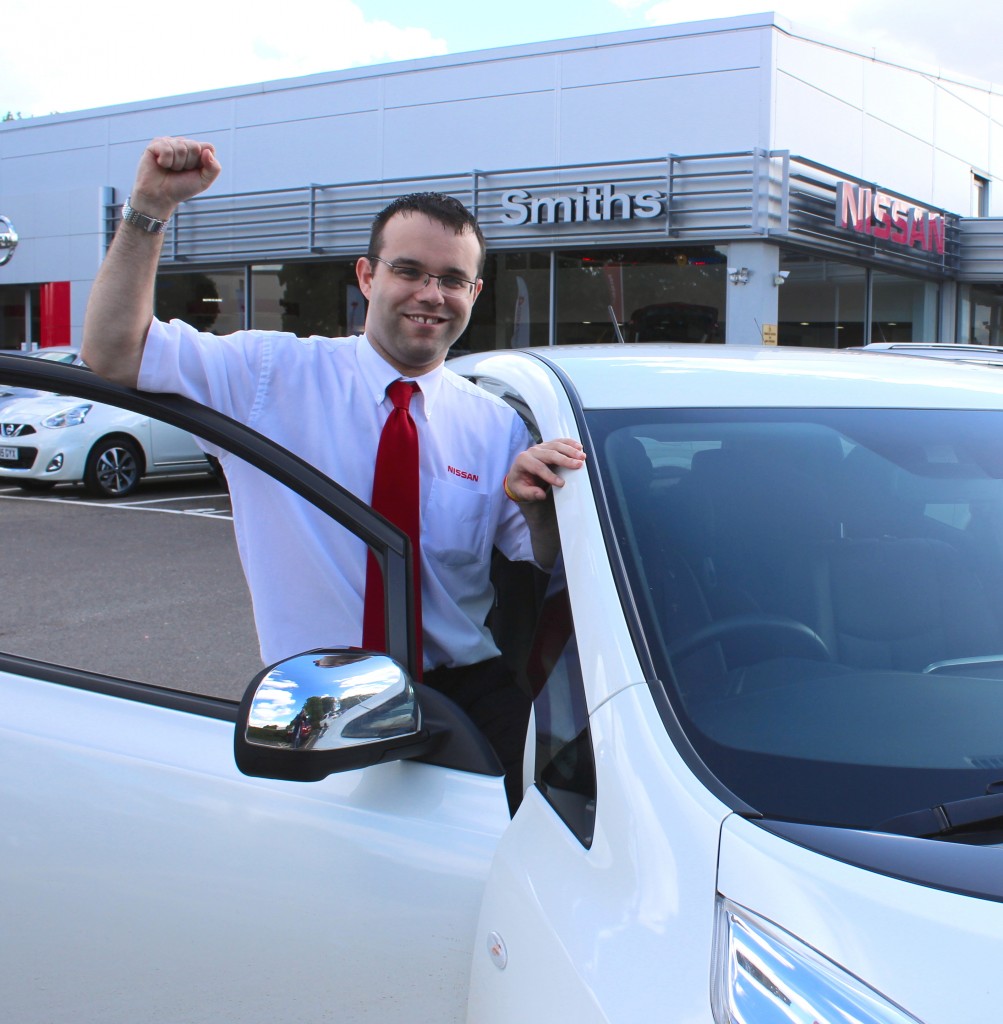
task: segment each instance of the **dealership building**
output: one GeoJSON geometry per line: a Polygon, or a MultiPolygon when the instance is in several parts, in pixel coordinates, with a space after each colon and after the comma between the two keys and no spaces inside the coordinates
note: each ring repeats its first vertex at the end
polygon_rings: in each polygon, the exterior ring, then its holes
{"type": "Polygon", "coordinates": [[[473,209],[489,244],[483,291],[458,350],[625,340],[848,347],[876,340],[1003,344],[1003,89],[945,70],[908,66],[810,34],[779,16],[765,14],[577,38],[388,64],[0,124],[0,349],[79,342],[88,293],[121,213],[142,148],[156,135],[186,135],[214,143],[224,171],[209,193],[183,205],[168,226],[157,286],[156,311],[221,335],[246,326],[336,336],[362,331],[365,309],[353,264],[366,251],[371,218],[395,195],[430,190],[452,193],[473,209]]]}

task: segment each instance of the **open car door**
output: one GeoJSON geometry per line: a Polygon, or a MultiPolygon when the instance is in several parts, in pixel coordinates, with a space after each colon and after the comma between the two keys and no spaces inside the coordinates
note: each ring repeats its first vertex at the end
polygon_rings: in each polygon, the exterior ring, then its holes
{"type": "MultiPolygon", "coordinates": [[[[233,758],[237,699],[194,692],[212,645],[179,630],[174,640],[183,670],[160,685],[76,663],[73,654],[0,653],[0,803],[5,811],[0,853],[0,1002],[8,1019],[26,1022],[262,1022],[327,1019],[440,1024],[465,1020],[472,948],[485,879],[498,840],[509,820],[502,778],[474,727],[457,709],[410,684],[415,645],[406,538],[362,502],[256,432],[177,396],[152,396],[109,384],[85,370],[0,354],[0,380],[127,408],[184,429],[256,466],[364,540],[382,563],[386,588],[389,657],[371,659],[410,694],[412,721],[380,745],[354,743],[346,754],[333,737],[360,729],[333,676],[297,680],[316,698],[312,740],[288,721],[263,745],[244,732],[251,756],[239,771],[233,758]],[[268,779],[270,757],[281,759],[296,741],[315,744],[312,772],[268,779]]],[[[100,614],[102,597],[74,589],[53,539],[52,561],[32,567],[84,618],[100,614]]],[[[74,522],[74,558],[86,549],[112,505],[74,522]]],[[[0,493],[0,508],[21,510],[17,530],[35,529],[23,503],[58,498],[0,493]]],[[[112,578],[132,580],[146,569],[141,549],[124,552],[112,578]]],[[[224,594],[205,615],[209,636],[227,637],[224,594]]],[[[296,676],[297,665],[262,668],[256,687],[296,676]]],[[[141,663],[148,638],[141,632],[116,634],[116,645],[134,644],[141,663]]],[[[292,660],[316,669],[345,655],[335,650],[292,660]]],[[[66,615],[52,614],[50,637],[65,652],[66,615]]],[[[4,569],[9,601],[17,583],[4,569]]],[[[9,553],[18,533],[10,529],[4,544],[9,553]]]]}

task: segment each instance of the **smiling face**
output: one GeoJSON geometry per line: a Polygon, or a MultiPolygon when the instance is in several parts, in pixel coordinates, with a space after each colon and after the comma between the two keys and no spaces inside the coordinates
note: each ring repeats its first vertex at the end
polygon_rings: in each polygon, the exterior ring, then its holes
{"type": "Polygon", "coordinates": [[[398,279],[384,263],[371,263],[365,256],[357,262],[356,269],[360,288],[369,302],[366,320],[366,336],[378,353],[404,376],[419,376],[444,362],[450,347],[467,326],[474,302],[483,285],[477,275],[481,257],[480,244],[472,231],[457,233],[450,227],[419,213],[397,213],[383,227],[381,251],[373,254],[390,263],[413,267],[439,275],[452,275],[477,282],[471,293],[443,295],[434,277],[421,286],[398,279]]]}

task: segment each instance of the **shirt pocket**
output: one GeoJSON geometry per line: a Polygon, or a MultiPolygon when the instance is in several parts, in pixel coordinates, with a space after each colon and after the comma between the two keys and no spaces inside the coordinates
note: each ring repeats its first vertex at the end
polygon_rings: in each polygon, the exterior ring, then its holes
{"type": "Polygon", "coordinates": [[[452,484],[442,479],[434,479],[430,490],[422,533],[423,552],[445,566],[467,565],[486,561],[491,538],[488,537],[488,521],[490,502],[488,494],[452,484]]]}

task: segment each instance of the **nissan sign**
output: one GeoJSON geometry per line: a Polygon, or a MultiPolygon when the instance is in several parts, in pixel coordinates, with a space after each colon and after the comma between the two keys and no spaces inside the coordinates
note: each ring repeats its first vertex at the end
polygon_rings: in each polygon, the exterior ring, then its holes
{"type": "Polygon", "coordinates": [[[12,257],[18,242],[18,236],[10,219],[4,216],[0,215],[0,266],[5,265],[12,257]]]}

